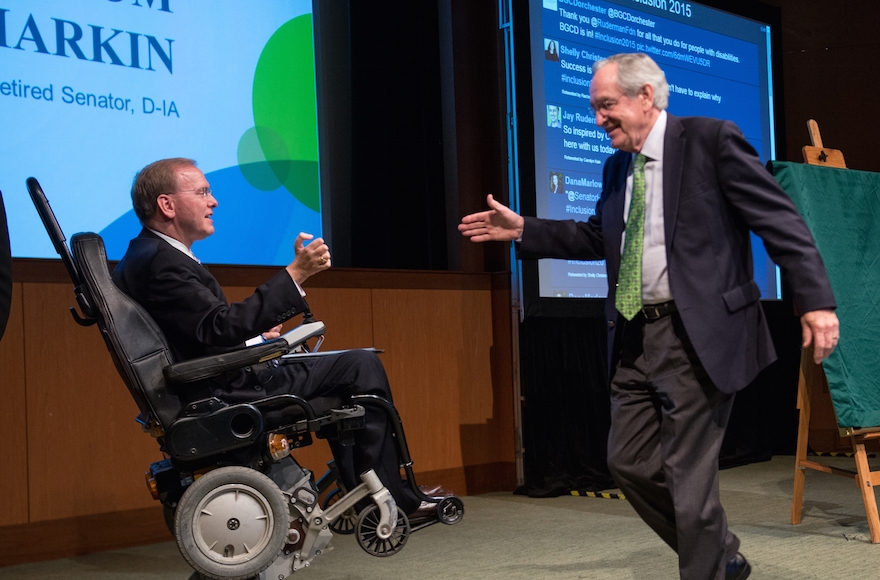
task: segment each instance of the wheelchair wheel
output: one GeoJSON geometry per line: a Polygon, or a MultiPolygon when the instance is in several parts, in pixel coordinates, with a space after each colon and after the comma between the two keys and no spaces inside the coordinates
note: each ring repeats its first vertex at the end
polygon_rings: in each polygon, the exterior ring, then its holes
{"type": "Polygon", "coordinates": [[[380,522],[380,512],[378,506],[371,504],[360,513],[356,528],[358,542],[362,549],[373,556],[384,557],[393,555],[400,551],[406,543],[410,532],[410,525],[407,516],[402,512],[398,512],[397,524],[389,538],[383,541],[376,532],[380,522]]]}
{"type": "Polygon", "coordinates": [[[464,513],[464,506],[462,500],[455,496],[451,496],[443,498],[436,507],[439,522],[449,525],[453,525],[462,520],[464,513]]]}
{"type": "MultiPolygon", "coordinates": [[[[188,579],[189,580],[211,580],[205,576],[198,572],[194,571],[188,579]]],[[[258,580],[260,576],[254,576],[251,580],[258,580]]]]}
{"type": "Polygon", "coordinates": [[[269,566],[278,556],[286,539],[289,521],[287,505],[283,495],[277,486],[266,476],[250,468],[233,466],[218,468],[204,475],[189,487],[178,504],[175,516],[175,536],[182,555],[197,572],[209,578],[220,580],[245,580],[258,574],[269,566]]]}
{"type": "MultiPolygon", "coordinates": [[[[337,534],[348,535],[354,533],[357,522],[358,515],[354,508],[350,508],[328,525],[330,529],[337,534]]],[[[325,498],[322,505],[322,509],[326,510],[344,496],[345,492],[340,488],[334,488],[325,498]]]]}

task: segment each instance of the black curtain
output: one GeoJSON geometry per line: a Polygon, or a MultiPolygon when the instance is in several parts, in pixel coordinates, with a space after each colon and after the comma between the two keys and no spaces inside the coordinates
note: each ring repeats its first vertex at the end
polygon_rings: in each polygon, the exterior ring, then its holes
{"type": "MultiPolygon", "coordinates": [[[[606,334],[604,318],[580,318],[528,317],[520,326],[523,434],[525,483],[516,492],[534,497],[552,497],[575,491],[596,491],[616,487],[607,469],[606,445],[610,421],[610,406],[606,367],[606,334]]],[[[800,326],[787,303],[769,303],[765,309],[779,359],[761,373],[751,385],[737,394],[719,460],[721,468],[768,460],[774,455],[794,453],[797,431],[796,391],[800,350],[800,326]]]]}
{"type": "Polygon", "coordinates": [[[774,455],[793,455],[795,451],[798,425],[798,412],[796,406],[797,384],[800,357],[801,331],[799,320],[792,313],[790,303],[771,303],[766,305],[765,310],[768,314],[768,323],[777,353],[777,361],[765,369],[748,387],[737,393],[720,456],[720,466],[724,468],[768,460],[774,455]]]}
{"type": "Polygon", "coordinates": [[[382,2],[350,2],[351,119],[351,266],[365,268],[424,269],[442,270],[447,268],[447,242],[442,127],[439,18],[437,0],[414,2],[399,0],[382,2]]]}
{"type": "Polygon", "coordinates": [[[520,325],[520,343],[525,484],[516,492],[534,497],[550,497],[565,494],[571,491],[597,491],[614,486],[606,461],[607,436],[610,424],[610,406],[606,365],[606,331],[603,319],[530,317],[520,325]]]}

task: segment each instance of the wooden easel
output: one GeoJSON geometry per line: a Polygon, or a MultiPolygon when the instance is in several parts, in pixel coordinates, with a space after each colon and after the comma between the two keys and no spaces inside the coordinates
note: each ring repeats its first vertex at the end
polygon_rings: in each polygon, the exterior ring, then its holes
{"type": "MultiPolygon", "coordinates": [[[[857,471],[845,470],[829,466],[807,459],[807,453],[812,405],[831,405],[830,396],[823,367],[813,362],[813,348],[802,350],[798,385],[797,404],[799,411],[799,421],[792,503],[791,524],[801,524],[806,469],[810,469],[855,478],[862,495],[867,518],[871,543],[880,543],[880,521],[874,487],[880,485],[880,471],[871,471],[867,459],[866,445],[873,441],[880,441],[880,427],[861,429],[839,428],[840,437],[850,437],[857,471]]],[[[823,147],[817,124],[812,118],[808,123],[812,145],[803,147],[804,162],[808,164],[847,168],[841,152],[823,147]]]]}
{"type": "Polygon", "coordinates": [[[838,150],[824,148],[818,126],[815,120],[810,119],[807,123],[812,145],[803,147],[802,152],[804,159],[804,163],[814,165],[822,165],[832,167],[846,169],[846,164],[842,152],[838,150]]]}

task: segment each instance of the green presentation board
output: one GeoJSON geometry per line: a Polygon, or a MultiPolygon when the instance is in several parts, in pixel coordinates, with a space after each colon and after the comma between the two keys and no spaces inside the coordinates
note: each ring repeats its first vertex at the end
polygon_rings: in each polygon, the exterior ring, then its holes
{"type": "Polygon", "coordinates": [[[841,326],[840,342],[834,352],[823,364],[839,426],[854,428],[880,427],[880,174],[876,173],[787,162],[771,162],[768,166],[779,183],[792,199],[812,232],[828,273],[838,306],[837,312],[841,326]]]}

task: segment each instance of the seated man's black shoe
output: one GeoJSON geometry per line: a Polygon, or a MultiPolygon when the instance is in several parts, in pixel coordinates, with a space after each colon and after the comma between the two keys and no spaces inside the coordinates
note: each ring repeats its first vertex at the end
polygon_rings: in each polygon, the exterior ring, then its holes
{"type": "Polygon", "coordinates": [[[447,490],[441,485],[421,485],[417,487],[419,488],[420,492],[428,496],[435,497],[445,497],[453,495],[453,493],[447,490]]]}
{"type": "Polygon", "coordinates": [[[741,553],[737,553],[734,558],[728,561],[726,568],[725,580],[745,580],[749,577],[751,570],[749,563],[741,553]]]}
{"type": "Polygon", "coordinates": [[[432,499],[437,501],[422,501],[417,509],[407,515],[411,525],[415,526],[420,524],[439,519],[439,515],[437,511],[437,505],[439,500],[445,497],[451,496],[454,494],[447,490],[441,485],[427,486],[419,486],[419,490],[424,494],[432,499]]]}
{"type": "Polygon", "coordinates": [[[438,519],[437,508],[437,503],[435,502],[422,501],[419,507],[414,511],[407,515],[411,525],[418,525],[429,521],[438,519]]]}

